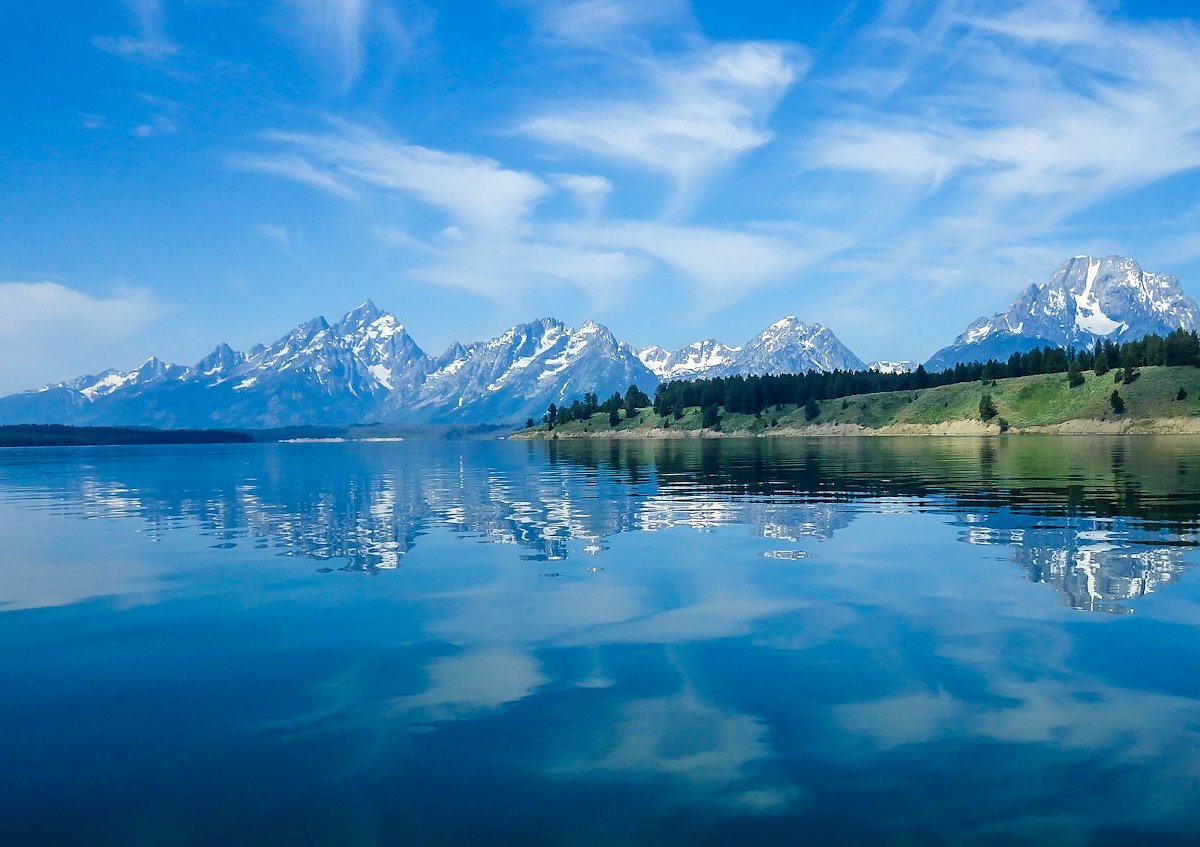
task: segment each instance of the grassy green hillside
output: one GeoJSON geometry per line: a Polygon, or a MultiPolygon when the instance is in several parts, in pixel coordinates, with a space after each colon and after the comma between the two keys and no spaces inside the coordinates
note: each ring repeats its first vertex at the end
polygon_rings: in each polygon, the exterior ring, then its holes
{"type": "MultiPolygon", "coordinates": [[[[852,424],[874,429],[903,424],[931,425],[960,420],[978,420],[981,395],[990,394],[999,414],[1012,428],[1052,425],[1075,420],[1116,421],[1190,417],[1200,418],[1200,367],[1155,367],[1140,368],[1138,378],[1130,384],[1115,382],[1115,370],[1098,377],[1092,372],[1084,372],[1085,383],[1069,388],[1066,374],[1046,374],[998,380],[986,385],[976,381],[921,390],[860,395],[820,402],[820,415],[808,422],[802,408],[791,406],[774,407],[760,416],[722,413],[720,429],[725,432],[763,433],[773,429],[792,429],[823,424],[852,424]],[[1109,399],[1115,388],[1127,406],[1123,415],[1114,414],[1109,399]],[[1176,400],[1180,387],[1187,393],[1186,399],[1176,400]]],[[[596,414],[586,421],[573,421],[555,428],[559,435],[618,433],[637,434],[663,428],[684,433],[702,430],[701,410],[693,407],[678,421],[653,415],[652,409],[644,409],[632,419],[624,419],[614,428],[609,426],[607,414],[596,414]]],[[[526,432],[534,437],[552,434],[544,424],[526,432]]]]}

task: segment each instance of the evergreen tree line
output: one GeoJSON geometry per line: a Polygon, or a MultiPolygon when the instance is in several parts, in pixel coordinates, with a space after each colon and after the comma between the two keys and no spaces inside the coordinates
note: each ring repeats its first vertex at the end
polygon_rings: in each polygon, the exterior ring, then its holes
{"type": "MultiPolygon", "coordinates": [[[[571,404],[560,407],[552,402],[543,416],[542,422],[551,428],[575,420],[587,420],[593,415],[599,412],[607,415],[611,426],[615,426],[622,418],[621,411],[625,412],[624,419],[635,417],[640,409],[653,405],[650,397],[635,385],[630,385],[623,396],[620,392],[616,392],[603,402],[598,401],[598,395],[594,393],[586,393],[582,400],[576,399],[571,404]]],[[[526,420],[526,428],[534,427],[533,418],[526,420]]]]}
{"type": "Polygon", "coordinates": [[[717,406],[731,413],[760,414],[773,406],[788,405],[804,406],[808,417],[815,417],[817,401],[871,393],[914,390],[939,386],[1039,374],[1068,373],[1072,385],[1082,382],[1081,372],[1093,370],[1100,376],[1117,367],[1132,375],[1137,367],[1160,365],[1200,365],[1200,339],[1196,332],[1179,329],[1164,337],[1153,335],[1119,344],[1109,340],[1098,341],[1092,349],[1079,350],[1047,346],[1012,355],[1004,362],[994,360],[956,365],[940,372],[928,373],[922,365],[911,373],[887,374],[871,371],[838,371],[775,375],[719,377],[708,379],[671,381],[657,386],[653,406],[656,416],[682,418],[686,407],[699,407],[715,419],[717,406]]]}

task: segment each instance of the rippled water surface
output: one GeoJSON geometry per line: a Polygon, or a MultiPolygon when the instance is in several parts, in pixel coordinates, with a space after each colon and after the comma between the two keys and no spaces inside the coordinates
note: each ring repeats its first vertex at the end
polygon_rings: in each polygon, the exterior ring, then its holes
{"type": "Polygon", "coordinates": [[[1192,844],[1200,840],[1200,578],[1200,438],[1020,438],[997,439],[839,439],[795,441],[305,444],[18,450],[0,452],[0,841],[6,845],[859,844],[1192,844]]]}

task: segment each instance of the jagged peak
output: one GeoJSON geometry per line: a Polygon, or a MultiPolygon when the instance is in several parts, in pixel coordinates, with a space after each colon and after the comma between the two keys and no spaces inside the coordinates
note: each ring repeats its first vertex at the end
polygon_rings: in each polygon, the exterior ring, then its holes
{"type": "Polygon", "coordinates": [[[587,320],[574,331],[573,335],[578,336],[593,336],[598,337],[610,343],[616,343],[616,338],[609,328],[593,320],[587,320]]]}
{"type": "Polygon", "coordinates": [[[339,322],[338,326],[344,328],[367,326],[383,318],[389,318],[395,321],[395,317],[379,309],[371,299],[367,299],[344,315],[339,322]]]}
{"type": "Polygon", "coordinates": [[[758,334],[752,343],[757,342],[802,334],[808,336],[815,335],[829,330],[819,323],[810,323],[802,321],[792,314],[773,323],[758,334]]]}
{"type": "Polygon", "coordinates": [[[768,326],[760,335],[787,330],[796,330],[806,332],[817,332],[827,329],[822,324],[813,322],[807,322],[800,319],[794,315],[787,315],[768,326]]]}
{"type": "Polygon", "coordinates": [[[220,342],[211,353],[196,363],[193,370],[205,375],[211,374],[222,368],[245,361],[246,356],[235,350],[225,342],[220,342]]]}
{"type": "Polygon", "coordinates": [[[566,329],[566,323],[556,317],[547,317],[538,318],[520,326],[529,326],[538,325],[549,328],[555,328],[566,329]]]}
{"type": "Polygon", "coordinates": [[[292,335],[301,334],[307,335],[326,330],[331,327],[324,316],[317,316],[300,324],[293,331],[292,335]]]}

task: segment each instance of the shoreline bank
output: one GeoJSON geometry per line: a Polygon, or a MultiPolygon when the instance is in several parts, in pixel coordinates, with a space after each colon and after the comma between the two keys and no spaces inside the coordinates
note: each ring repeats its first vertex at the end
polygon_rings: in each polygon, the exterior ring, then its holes
{"type": "MultiPolygon", "coordinates": [[[[970,419],[962,419],[930,424],[904,423],[886,425],[875,428],[849,423],[829,423],[803,427],[773,427],[761,432],[660,428],[578,430],[542,429],[518,431],[507,436],[509,440],[604,439],[648,440],[653,439],[824,437],[899,437],[908,436],[973,437],[996,436],[1002,434],[999,425],[970,419]]],[[[1200,417],[1169,417],[1122,420],[1075,419],[1057,423],[1008,428],[1003,434],[1010,435],[1035,434],[1066,435],[1200,435],[1200,417]]]]}

